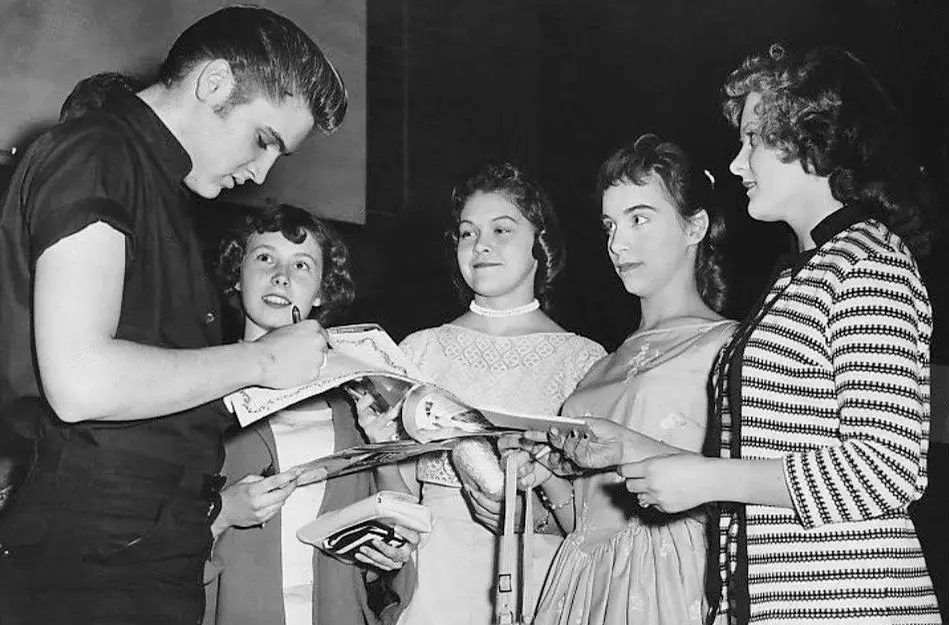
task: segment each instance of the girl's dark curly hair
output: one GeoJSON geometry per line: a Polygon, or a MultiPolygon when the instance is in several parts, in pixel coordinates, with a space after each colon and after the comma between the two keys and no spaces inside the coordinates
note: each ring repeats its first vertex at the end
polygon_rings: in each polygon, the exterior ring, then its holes
{"type": "Polygon", "coordinates": [[[452,208],[450,229],[446,233],[446,239],[449,243],[453,281],[463,303],[470,302],[474,293],[463,278],[455,256],[457,251],[461,213],[471,197],[479,193],[499,193],[509,200],[535,228],[532,256],[538,260],[534,283],[534,293],[544,310],[549,310],[549,298],[555,278],[564,267],[566,254],[557,219],[552,205],[543,189],[530,179],[517,166],[506,162],[500,163],[488,162],[471,171],[451,191],[452,208]]]}
{"type": "Polygon", "coordinates": [[[720,313],[724,312],[727,301],[727,289],[724,277],[722,253],[726,236],[725,221],[714,188],[711,175],[696,167],[676,144],[664,141],[655,134],[643,134],[633,143],[619,149],[601,164],[597,178],[597,193],[601,198],[608,188],[622,184],[646,185],[653,174],[658,177],[676,207],[681,218],[687,220],[704,210],[708,217],[708,229],[704,238],[698,245],[695,263],[695,278],[699,293],[706,305],[720,313]]]}
{"type": "Polygon", "coordinates": [[[304,242],[308,233],[315,239],[322,252],[323,273],[320,292],[321,305],[313,309],[309,315],[324,325],[351,304],[354,298],[354,285],[349,268],[349,254],[347,246],[333,228],[304,209],[285,204],[277,204],[261,209],[252,209],[223,240],[216,266],[216,276],[228,302],[243,314],[240,294],[236,287],[239,281],[247,243],[251,235],[279,231],[288,241],[298,244],[304,242]]]}
{"type": "Polygon", "coordinates": [[[922,206],[922,177],[919,165],[912,156],[903,122],[895,106],[865,65],[845,49],[833,46],[816,48],[803,55],[791,55],[781,45],[772,45],[768,54],[748,57],[725,82],[722,107],[726,117],[737,129],[746,98],[754,92],[762,97],[755,110],[760,119],[759,135],[764,143],[778,149],[784,162],[799,161],[806,172],[827,177],[833,197],[844,204],[859,203],[901,237],[918,258],[928,251],[929,235],[923,225],[922,206]]]}

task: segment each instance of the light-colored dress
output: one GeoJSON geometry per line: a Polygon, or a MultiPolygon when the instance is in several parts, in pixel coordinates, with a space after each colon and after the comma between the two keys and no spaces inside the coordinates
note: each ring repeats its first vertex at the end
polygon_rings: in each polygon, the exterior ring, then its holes
{"type": "MultiPolygon", "coordinates": [[[[313,565],[314,547],[299,540],[296,534],[299,529],[314,519],[315,512],[321,509],[327,482],[315,482],[295,489],[287,499],[281,511],[281,560],[285,618],[284,625],[313,625],[313,588],[314,578],[313,565]]],[[[334,446],[333,413],[330,406],[317,409],[286,409],[271,417],[269,423],[274,437],[277,462],[280,467],[292,467],[332,453],[334,446]]]]}
{"type": "MultiPolygon", "coordinates": [[[[470,404],[498,406],[509,410],[551,415],[558,415],[563,402],[591,366],[606,354],[599,344],[574,334],[563,332],[545,332],[519,336],[499,337],[449,324],[411,334],[399,345],[432,381],[470,404]]],[[[433,510],[435,517],[434,530],[417,552],[418,580],[416,592],[400,622],[404,625],[438,624],[463,625],[489,625],[493,619],[493,588],[496,570],[497,537],[474,521],[460,490],[461,484],[446,454],[436,454],[419,459],[416,475],[422,484],[422,502],[433,510]]],[[[538,535],[534,544],[533,587],[538,588],[561,539],[548,535],[538,535]]]]}
{"type": "MultiPolygon", "coordinates": [[[[647,624],[680,625],[702,622],[704,611],[704,582],[706,543],[703,515],[698,511],[669,516],[653,509],[642,509],[616,473],[601,473],[574,481],[577,527],[564,541],[547,577],[535,625],[642,625],[647,624]]],[[[715,356],[737,326],[733,321],[718,321],[635,333],[591,370],[564,405],[564,416],[589,415],[608,418],[629,428],[678,447],[697,452],[702,449],[708,416],[708,381],[715,356]]]]}

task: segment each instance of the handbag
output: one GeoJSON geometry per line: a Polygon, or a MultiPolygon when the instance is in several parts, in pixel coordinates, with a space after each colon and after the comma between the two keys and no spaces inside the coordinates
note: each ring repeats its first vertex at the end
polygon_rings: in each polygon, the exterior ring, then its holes
{"type": "Polygon", "coordinates": [[[322,515],[298,530],[297,537],[302,541],[318,548],[338,559],[350,563],[355,562],[355,555],[363,544],[379,538],[391,546],[402,546],[407,540],[395,533],[395,526],[401,526],[423,534],[431,532],[433,520],[431,511],[425,506],[418,503],[413,496],[401,492],[383,490],[340,509],[322,515]]]}

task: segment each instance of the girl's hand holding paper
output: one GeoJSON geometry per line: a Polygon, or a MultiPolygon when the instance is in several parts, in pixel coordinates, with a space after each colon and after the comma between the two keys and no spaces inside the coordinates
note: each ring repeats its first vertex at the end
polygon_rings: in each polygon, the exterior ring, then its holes
{"type": "Polygon", "coordinates": [[[297,472],[290,471],[266,477],[259,475],[248,475],[225,488],[221,493],[222,504],[221,512],[212,525],[212,535],[217,536],[229,527],[250,527],[263,524],[275,515],[296,487],[297,472]]]}
{"type": "Polygon", "coordinates": [[[398,439],[399,419],[401,411],[401,403],[381,414],[372,407],[374,399],[370,394],[364,394],[355,403],[358,416],[358,424],[369,441],[375,443],[392,441],[398,439]]]}
{"type": "Polygon", "coordinates": [[[498,446],[502,459],[514,454],[517,467],[517,483],[518,489],[523,490],[533,487],[538,487],[548,481],[553,474],[552,470],[541,459],[549,458],[551,448],[549,444],[536,442],[518,434],[504,435],[498,439],[498,446]]]}
{"type": "Polygon", "coordinates": [[[609,420],[589,417],[582,419],[589,428],[589,432],[581,432],[553,429],[548,433],[548,442],[555,448],[561,450],[567,459],[584,469],[600,469],[618,465],[623,462],[627,439],[633,434],[630,430],[609,420]]]}

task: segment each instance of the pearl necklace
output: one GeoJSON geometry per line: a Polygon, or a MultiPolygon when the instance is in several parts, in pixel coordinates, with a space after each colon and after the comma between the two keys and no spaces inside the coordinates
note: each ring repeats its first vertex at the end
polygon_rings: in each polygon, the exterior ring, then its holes
{"type": "Polygon", "coordinates": [[[478,315],[491,318],[508,318],[525,314],[539,309],[540,305],[538,299],[534,299],[525,305],[507,309],[496,309],[484,307],[478,304],[473,299],[469,305],[469,310],[478,315]]]}

